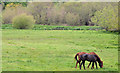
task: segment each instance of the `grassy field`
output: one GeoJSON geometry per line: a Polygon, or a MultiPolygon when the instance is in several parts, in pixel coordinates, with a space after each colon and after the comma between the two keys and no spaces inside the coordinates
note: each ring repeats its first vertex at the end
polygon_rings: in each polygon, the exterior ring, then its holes
{"type": "MultiPolygon", "coordinates": [[[[103,61],[104,63],[104,67],[101,69],[93,69],[92,71],[117,71],[118,69],[118,35],[116,34],[100,31],[90,30],[79,30],[81,31],[75,30],[25,30],[7,29],[3,29],[2,32],[2,51],[3,71],[80,71],[79,68],[75,69],[75,65],[76,61],[74,59],[75,54],[78,52],[94,52],[98,54],[103,61]]],[[[90,71],[92,70],[90,68],[85,70],[83,70],[83,66],[81,71],[90,71]]],[[[86,69],[87,67],[87,66],[89,62],[86,62],[86,69]]]]}

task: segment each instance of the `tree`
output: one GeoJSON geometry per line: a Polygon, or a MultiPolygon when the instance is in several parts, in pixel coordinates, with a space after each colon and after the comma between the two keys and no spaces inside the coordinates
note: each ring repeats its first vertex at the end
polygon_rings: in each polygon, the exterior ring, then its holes
{"type": "Polygon", "coordinates": [[[66,19],[66,23],[72,26],[78,25],[79,23],[79,15],[74,14],[69,12],[68,14],[67,12],[65,19],[66,19]]]}
{"type": "Polygon", "coordinates": [[[12,20],[14,17],[23,13],[25,13],[29,14],[27,11],[25,7],[19,6],[20,7],[11,8],[7,8],[2,11],[2,14],[3,18],[2,16],[3,24],[11,24],[12,22],[12,20]]]}
{"type": "Polygon", "coordinates": [[[103,9],[96,12],[95,13],[94,17],[91,18],[92,22],[96,23],[95,24],[100,26],[106,29],[106,30],[113,31],[118,31],[118,6],[117,5],[115,6],[110,5],[103,8],[103,9]]]}
{"type": "Polygon", "coordinates": [[[50,9],[52,9],[53,5],[53,3],[46,2],[44,3],[45,2],[40,3],[42,2],[37,3],[39,2],[35,2],[33,3],[29,3],[27,7],[29,11],[34,17],[34,19],[35,19],[37,24],[44,24],[42,23],[46,24],[45,23],[47,24],[48,22],[48,20],[47,15],[49,14],[47,14],[50,9]]]}

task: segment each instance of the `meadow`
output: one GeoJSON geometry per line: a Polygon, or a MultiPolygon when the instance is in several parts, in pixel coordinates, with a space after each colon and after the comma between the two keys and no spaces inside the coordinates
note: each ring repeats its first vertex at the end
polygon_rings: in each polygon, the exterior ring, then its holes
{"type": "Polygon", "coordinates": [[[94,69],[92,70],[89,68],[88,70],[87,66],[89,62],[86,61],[86,70],[83,70],[83,66],[81,71],[117,71],[118,69],[118,35],[114,33],[106,32],[103,30],[29,30],[31,29],[27,30],[9,29],[2,29],[2,70],[5,71],[80,71],[79,68],[79,66],[76,70],[74,67],[76,62],[74,58],[75,54],[79,52],[94,52],[98,54],[103,62],[104,67],[102,68],[98,67],[98,69],[94,69]]]}

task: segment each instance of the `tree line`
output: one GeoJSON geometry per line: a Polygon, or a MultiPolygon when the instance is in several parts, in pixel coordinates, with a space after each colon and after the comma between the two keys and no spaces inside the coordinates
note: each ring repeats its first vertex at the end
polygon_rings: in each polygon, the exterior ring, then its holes
{"type": "Polygon", "coordinates": [[[5,24],[11,24],[14,17],[19,15],[25,13],[28,15],[32,15],[34,17],[35,21],[36,24],[51,25],[56,25],[73,26],[100,26],[108,31],[119,31],[118,26],[118,3],[116,2],[111,2],[113,3],[107,2],[74,2],[29,2],[31,3],[23,2],[19,2],[11,3],[13,2],[9,2],[7,3],[3,3],[3,21],[2,23],[5,24]]]}

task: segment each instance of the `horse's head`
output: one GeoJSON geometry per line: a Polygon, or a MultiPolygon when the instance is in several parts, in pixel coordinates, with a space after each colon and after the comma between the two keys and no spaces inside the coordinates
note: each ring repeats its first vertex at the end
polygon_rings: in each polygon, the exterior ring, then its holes
{"type": "Polygon", "coordinates": [[[99,64],[100,68],[104,67],[103,66],[103,61],[100,61],[99,64]]]}

